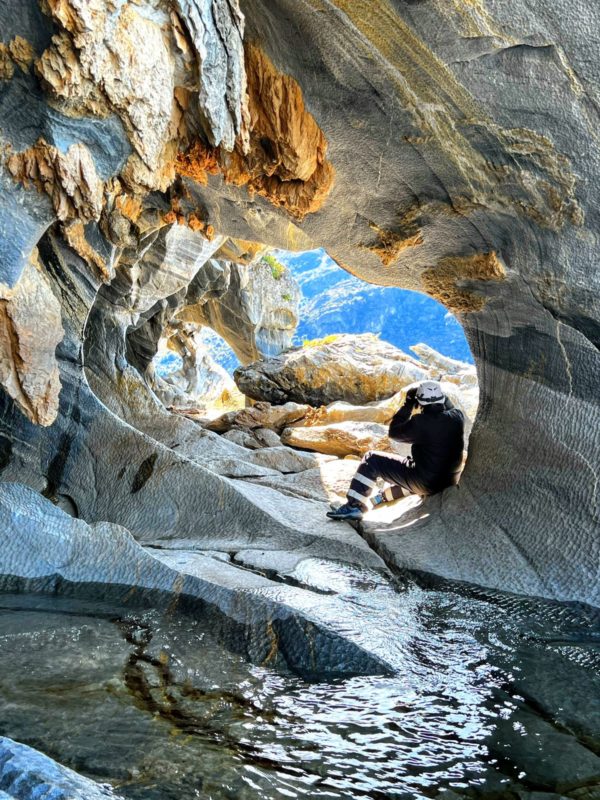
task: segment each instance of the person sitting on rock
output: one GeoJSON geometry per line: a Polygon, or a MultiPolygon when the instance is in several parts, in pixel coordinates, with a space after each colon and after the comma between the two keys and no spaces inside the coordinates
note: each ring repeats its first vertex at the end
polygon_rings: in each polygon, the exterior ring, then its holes
{"type": "Polygon", "coordinates": [[[458,483],[462,465],[464,442],[464,416],[443,393],[440,383],[436,381],[425,381],[407,391],[404,404],[395,414],[390,423],[389,437],[397,441],[412,444],[411,457],[404,457],[386,452],[371,451],[364,456],[347,493],[347,502],[338,509],[328,512],[327,517],[338,520],[360,520],[371,504],[375,505],[412,494],[431,495],[458,483]],[[376,481],[379,477],[392,485],[388,491],[369,500],[372,493],[377,490],[376,481]]]}

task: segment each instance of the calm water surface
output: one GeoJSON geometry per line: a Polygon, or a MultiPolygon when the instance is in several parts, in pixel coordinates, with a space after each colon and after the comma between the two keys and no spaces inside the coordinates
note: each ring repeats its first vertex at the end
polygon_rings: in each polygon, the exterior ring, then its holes
{"type": "Polygon", "coordinates": [[[396,592],[377,574],[316,562],[306,564],[298,578],[309,588],[335,590],[355,616],[362,613],[368,636],[384,638],[397,673],[393,676],[353,677],[333,683],[313,682],[245,662],[214,640],[209,621],[182,614],[133,609],[40,595],[0,595],[0,733],[30,745],[95,780],[111,783],[122,796],[143,800],[329,798],[435,798],[446,789],[470,797],[519,797],[514,792],[546,791],[584,800],[600,798],[600,635],[597,618],[590,611],[499,596],[479,600],[453,592],[426,591],[411,584],[396,592]]]}

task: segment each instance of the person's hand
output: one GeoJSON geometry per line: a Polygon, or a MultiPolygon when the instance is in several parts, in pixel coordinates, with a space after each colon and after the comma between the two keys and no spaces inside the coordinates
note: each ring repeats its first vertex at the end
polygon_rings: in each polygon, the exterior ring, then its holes
{"type": "Polygon", "coordinates": [[[418,403],[416,395],[418,388],[417,386],[411,388],[407,391],[405,401],[405,405],[411,408],[415,408],[418,403]]]}

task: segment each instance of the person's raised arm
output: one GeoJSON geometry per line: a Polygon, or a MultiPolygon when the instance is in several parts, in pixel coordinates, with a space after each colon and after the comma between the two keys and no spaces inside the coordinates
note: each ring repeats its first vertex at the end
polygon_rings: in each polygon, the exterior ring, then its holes
{"type": "Polygon", "coordinates": [[[410,444],[414,443],[414,439],[417,427],[416,420],[411,419],[412,412],[418,404],[416,397],[417,387],[413,387],[407,391],[406,397],[403,405],[394,415],[390,423],[388,434],[390,438],[410,444]]]}

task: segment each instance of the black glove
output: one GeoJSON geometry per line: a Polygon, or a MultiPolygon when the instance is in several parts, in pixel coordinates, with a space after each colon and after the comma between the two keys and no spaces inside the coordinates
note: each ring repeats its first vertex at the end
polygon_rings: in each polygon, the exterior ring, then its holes
{"type": "Polygon", "coordinates": [[[413,387],[407,391],[405,401],[405,405],[411,409],[417,407],[418,401],[416,396],[418,387],[413,387]]]}

